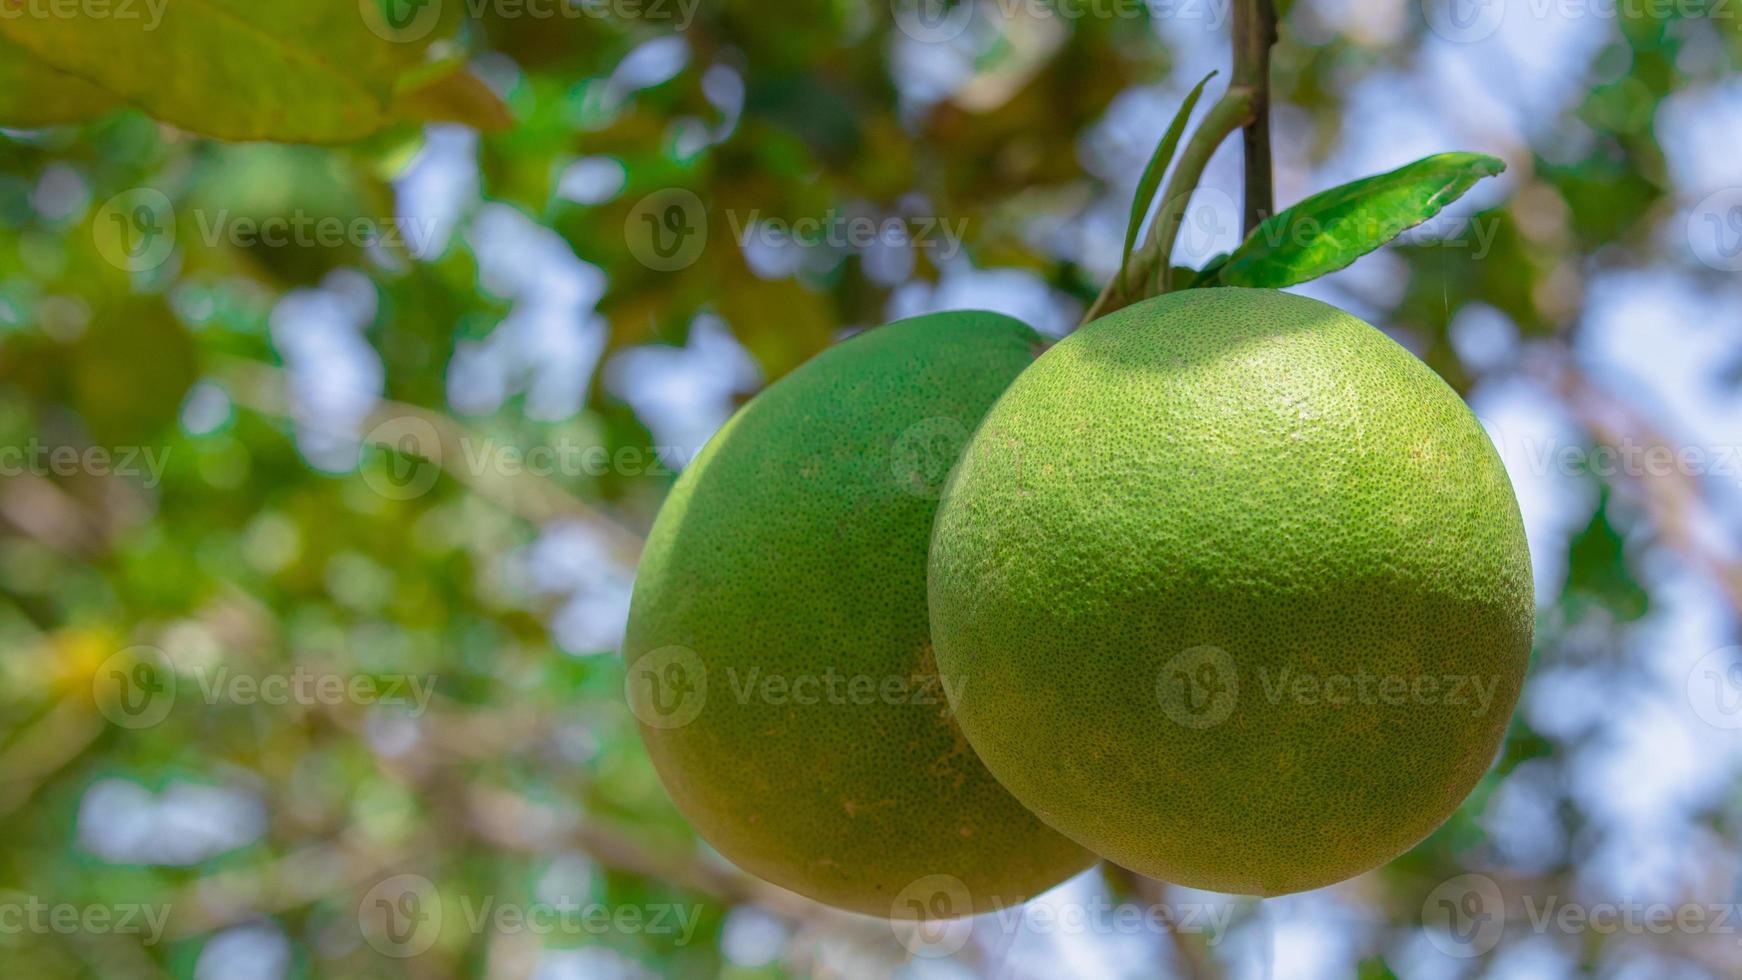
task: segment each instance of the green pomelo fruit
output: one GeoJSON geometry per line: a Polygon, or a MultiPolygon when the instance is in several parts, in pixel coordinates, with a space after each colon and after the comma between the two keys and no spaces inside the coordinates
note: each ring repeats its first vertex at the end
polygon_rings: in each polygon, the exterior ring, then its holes
{"type": "Polygon", "coordinates": [[[1206,889],[1268,896],[1325,886],[1378,866],[1413,846],[1447,818],[1492,763],[1525,675],[1534,628],[1531,568],[1519,508],[1496,452],[1471,411],[1430,369],[1370,325],[1319,301],[1275,291],[1225,288],[1174,293],[1115,312],[1059,343],[1020,376],[986,416],[957,467],[936,520],[928,585],[937,662],[944,676],[962,678],[956,718],[987,767],[1027,808],[1092,851],[1143,874],[1206,889]]]}
{"type": "Polygon", "coordinates": [[[704,838],[734,862],[765,879],[831,905],[875,915],[905,917],[892,903],[919,895],[925,918],[942,918],[1019,902],[1087,867],[1095,859],[1022,808],[987,772],[956,727],[932,655],[926,605],[926,563],[932,523],[943,481],[985,410],[1042,348],[1041,338],[1020,322],[990,313],[953,312],[885,325],[830,349],[759,394],[727,423],[679,478],[655,522],[638,572],[626,635],[627,693],[651,756],[670,795],[704,838]]]}

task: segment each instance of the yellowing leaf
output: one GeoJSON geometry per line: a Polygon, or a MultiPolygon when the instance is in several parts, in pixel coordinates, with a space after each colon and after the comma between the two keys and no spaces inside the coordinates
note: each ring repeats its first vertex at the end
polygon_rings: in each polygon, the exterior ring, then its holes
{"type": "Polygon", "coordinates": [[[423,14],[440,19],[443,4],[417,4],[410,20],[398,21],[383,15],[375,0],[141,0],[129,5],[26,5],[16,14],[0,18],[0,36],[28,50],[39,62],[84,79],[185,130],[224,139],[321,142],[348,141],[366,136],[397,118],[394,96],[399,78],[422,63],[436,30],[423,14]]]}
{"type": "Polygon", "coordinates": [[[28,53],[0,38],[0,126],[15,128],[30,128],[83,121],[94,118],[120,106],[122,102],[112,94],[88,82],[43,64],[28,53]]]}
{"type": "Polygon", "coordinates": [[[513,118],[508,108],[479,77],[462,67],[430,81],[407,89],[398,99],[400,114],[407,119],[461,123],[486,132],[502,131],[513,125],[513,118]]]}

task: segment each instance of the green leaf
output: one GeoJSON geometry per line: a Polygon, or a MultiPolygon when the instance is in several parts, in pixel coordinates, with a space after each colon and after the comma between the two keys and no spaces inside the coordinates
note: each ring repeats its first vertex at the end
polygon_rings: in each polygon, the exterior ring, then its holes
{"type": "Polygon", "coordinates": [[[1205,86],[1218,73],[1213,70],[1192,89],[1161,139],[1143,171],[1132,204],[1117,283],[1123,287],[1126,280],[1130,258],[1134,250],[1141,225],[1151,209],[1168,165],[1172,160],[1192,111],[1205,86]]]}
{"type": "Polygon", "coordinates": [[[395,101],[400,78],[422,65],[445,6],[456,19],[455,5],[420,4],[405,23],[374,15],[378,8],[350,0],[159,0],[128,5],[124,17],[121,5],[26,5],[18,16],[0,17],[0,37],[27,50],[38,62],[88,81],[166,122],[195,133],[231,140],[338,142],[363,138],[400,117],[395,101]]]}
{"type": "Polygon", "coordinates": [[[1230,253],[1222,252],[1213,257],[1199,270],[1192,270],[1192,275],[1183,279],[1175,277],[1174,282],[1183,282],[1187,285],[1183,288],[1195,288],[1208,285],[1213,285],[1222,267],[1230,257],[1230,253]]]}
{"type": "Polygon", "coordinates": [[[1390,172],[1365,178],[1316,194],[1263,222],[1229,257],[1209,285],[1281,288],[1311,280],[1342,268],[1436,214],[1481,179],[1504,171],[1501,160],[1482,154],[1456,152],[1430,156],[1390,172]]]}
{"type": "Polygon", "coordinates": [[[121,101],[112,94],[88,82],[43,64],[28,53],[0,38],[0,127],[29,128],[85,121],[102,115],[121,106],[121,101]]]}

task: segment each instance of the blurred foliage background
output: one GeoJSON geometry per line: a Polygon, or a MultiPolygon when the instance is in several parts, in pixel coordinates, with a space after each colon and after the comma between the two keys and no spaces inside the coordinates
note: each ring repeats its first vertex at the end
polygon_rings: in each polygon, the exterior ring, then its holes
{"type": "MultiPolygon", "coordinates": [[[[381,77],[378,99],[226,81],[252,57],[232,39],[171,30],[186,0],[170,0],[162,34],[101,35],[79,72],[145,52],[126,90],[84,89],[22,18],[0,27],[7,126],[0,134],[0,972],[17,977],[1227,976],[1232,977],[1741,976],[1742,731],[1742,316],[1742,8],[1717,2],[1299,0],[1286,15],[1274,61],[1278,201],[1451,148],[1501,155],[1510,169],[1401,242],[1305,289],[1384,327],[1470,399],[1502,449],[1529,523],[1541,614],[1531,682],[1497,766],[1448,825],[1390,867],[1325,891],[1255,904],[1095,869],[1035,905],[1225,910],[1218,930],[1050,925],[1029,911],[975,920],[971,941],[949,957],[918,956],[887,923],[833,912],[744,877],[700,844],[659,788],[622,701],[618,642],[639,540],[673,475],[738,403],[847,332],[932,308],[991,306],[1062,334],[1116,269],[1128,202],[1145,158],[1189,84],[1227,62],[1227,0],[985,0],[944,10],[826,0],[613,0],[569,5],[449,1],[415,59],[320,17],[380,24],[348,0],[256,0],[276,38],[381,77]],[[1438,903],[1473,880],[1504,896],[1503,929],[1473,948],[1438,903]],[[1703,927],[1628,928],[1620,911],[1653,905],[1708,910],[1703,927]],[[542,930],[489,915],[568,903],[603,911],[542,930]],[[229,129],[269,118],[308,124],[285,141],[224,142],[229,129]],[[467,66],[402,113],[405,78],[433,64],[467,66]],[[1529,914],[1568,905],[1597,913],[1581,925],[1529,914]],[[409,933],[373,918],[383,899],[410,917],[409,933]]],[[[1197,265],[1237,241],[1238,147],[1228,145],[1193,207],[1176,258],[1197,265]]]]}

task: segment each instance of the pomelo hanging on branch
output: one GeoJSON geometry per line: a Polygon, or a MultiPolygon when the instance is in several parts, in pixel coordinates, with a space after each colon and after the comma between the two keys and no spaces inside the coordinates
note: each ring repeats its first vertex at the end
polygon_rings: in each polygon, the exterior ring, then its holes
{"type": "Polygon", "coordinates": [[[1041,338],[1016,320],[990,313],[945,313],[884,325],[826,351],[750,401],[708,444],[675,484],[652,530],[636,581],[625,648],[629,697],[653,760],[670,795],[704,838],[737,864],[777,884],[838,907],[887,917],[913,883],[939,875],[960,886],[928,891],[925,917],[940,919],[1018,903],[1092,864],[1093,857],[1040,822],[1000,787],[972,752],[950,716],[947,690],[956,680],[934,668],[925,593],[926,557],[939,490],[962,445],[996,396],[1039,353],[1041,338]]]}
{"type": "Polygon", "coordinates": [[[994,406],[965,452],[939,511],[930,561],[930,606],[939,670],[970,681],[952,693],[959,723],[995,777],[1047,823],[1113,862],[1172,882],[1221,891],[1271,895],[1327,885],[1384,863],[1416,843],[1449,815],[1491,764],[1520,689],[1533,637],[1532,575],[1519,511],[1495,450],[1469,409],[1430,369],[1376,329],[1326,304],[1277,291],[1229,288],[1182,292],[1140,302],[1082,328],[1025,371],[994,406]]]}
{"type": "Polygon", "coordinates": [[[1428,367],[1372,327],[1323,303],[1277,291],[1336,270],[1427,218],[1503,165],[1481,154],[1446,153],[1331,190],[1270,216],[1263,62],[1266,0],[1241,0],[1233,83],[1181,146],[1197,85],[1140,178],[1121,266],[1078,332],[1046,353],[1028,328],[995,314],[939,314],[883,327],[825,353],[758,397],[726,425],[678,482],[655,524],[636,584],[626,645],[628,696],[665,786],[704,836],[749,871],[833,905],[900,918],[916,917],[897,900],[926,883],[918,918],[947,918],[1023,900],[1087,865],[1091,851],[1138,871],[1196,887],[1269,895],[1322,886],[1375,867],[1413,845],[1447,817],[1488,767],[1503,736],[1529,660],[1534,612],[1529,558],[1517,505],[1496,453],[1467,407],[1428,367]],[[1168,263],[1191,194],[1217,145],[1247,128],[1247,239],[1196,271],[1168,263]],[[1173,170],[1143,244],[1137,236],[1171,162],[1173,170]]]}

